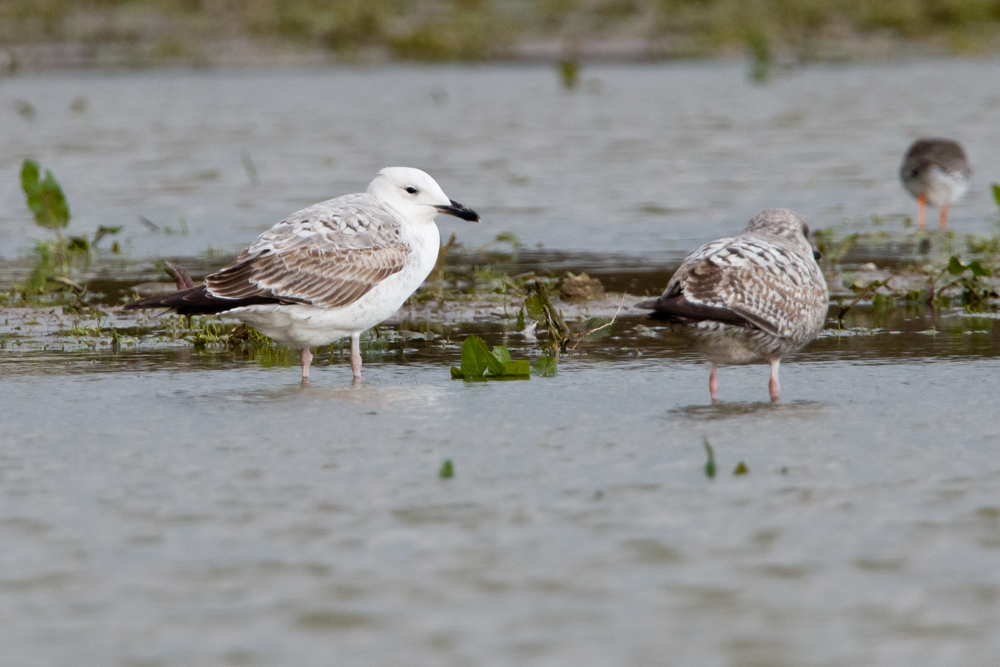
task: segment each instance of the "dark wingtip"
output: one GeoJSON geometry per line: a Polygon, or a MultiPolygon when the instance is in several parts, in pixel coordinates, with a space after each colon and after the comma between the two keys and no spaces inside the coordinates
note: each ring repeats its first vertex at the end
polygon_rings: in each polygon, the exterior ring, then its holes
{"type": "Polygon", "coordinates": [[[634,307],[638,309],[655,310],[658,306],[658,299],[653,299],[649,300],[643,301],[634,305],[634,307]]]}
{"type": "Polygon", "coordinates": [[[818,261],[822,258],[822,253],[821,253],[817,250],[813,249],[813,255],[814,259],[818,261]]]}

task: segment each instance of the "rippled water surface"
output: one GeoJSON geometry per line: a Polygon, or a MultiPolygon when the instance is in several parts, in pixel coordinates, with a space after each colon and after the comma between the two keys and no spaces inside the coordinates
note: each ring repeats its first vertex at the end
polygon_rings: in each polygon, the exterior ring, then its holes
{"type": "MultiPolygon", "coordinates": [[[[312,386],[302,388],[293,365],[266,367],[219,351],[3,352],[0,432],[1,644],[11,665],[633,664],[638,665],[993,665],[1000,648],[1000,463],[996,457],[1000,331],[990,319],[908,317],[872,334],[826,335],[782,369],[784,403],[767,403],[767,367],[723,368],[721,406],[708,404],[708,367],[641,319],[622,320],[617,337],[564,360],[557,377],[475,384],[449,380],[448,363],[457,363],[457,345],[418,343],[368,362],[363,383],[352,387],[346,362],[320,355],[312,386]],[[704,438],[714,446],[717,476],[706,478],[704,438]],[[444,459],[454,461],[454,479],[437,476],[444,459]],[[732,475],[741,460],[750,472],[732,475]]],[[[490,342],[506,342],[518,356],[536,353],[528,341],[483,330],[490,342]]]]}
{"type": "MultiPolygon", "coordinates": [[[[0,312],[0,664],[16,667],[83,666],[570,665],[992,667],[1000,654],[1000,326],[995,316],[860,306],[782,367],[782,404],[767,401],[767,366],[720,369],[721,405],[708,403],[708,366],[656,323],[630,315],[618,319],[613,334],[562,359],[557,377],[471,384],[448,379],[464,334],[475,333],[523,358],[539,354],[536,343],[489,317],[437,329],[443,336],[369,353],[360,385],[338,354],[319,350],[311,386],[301,387],[292,358],[263,360],[177,343],[87,349],[47,331],[22,346],[16,322],[0,312]],[[706,477],[705,440],[714,448],[716,476],[706,477]],[[446,458],[454,461],[454,478],[438,477],[446,458]]],[[[511,230],[531,249],[520,266],[537,270],[593,267],[609,289],[662,287],[664,269],[704,239],[736,231],[761,208],[784,204],[802,212],[813,226],[873,231],[872,213],[897,232],[914,207],[894,175],[903,149],[916,136],[941,133],[964,141],[977,171],[969,195],[952,210],[958,232],[996,234],[997,215],[986,188],[1000,176],[999,69],[994,62],[947,62],[802,68],[755,88],[735,63],[585,68],[580,90],[563,92],[550,68],[400,68],[268,73],[172,72],[18,78],[0,81],[0,257],[11,260],[41,234],[30,225],[16,181],[21,158],[33,156],[55,170],[67,191],[78,231],[122,223],[129,258],[179,256],[196,274],[222,261],[206,249],[232,252],[285,214],[319,199],[363,188],[378,166],[423,165],[456,198],[482,211],[482,226],[442,221],[470,249],[511,230]],[[18,99],[35,106],[33,120],[17,114],[18,99]],[[77,95],[88,99],[83,114],[68,110],[77,95]],[[161,227],[155,234],[137,221],[141,214],[161,227]],[[252,183],[244,152],[261,180],[252,183]]]]}
{"type": "Polygon", "coordinates": [[[953,228],[965,233],[995,233],[996,208],[989,195],[989,182],[1000,179],[999,67],[996,61],[936,61],[908,64],[797,68],[760,87],[748,82],[744,65],[707,63],[584,68],[579,90],[564,91],[553,68],[473,67],[355,69],[256,73],[166,72],[107,75],[80,74],[8,79],[0,82],[0,256],[11,257],[36,237],[16,183],[21,159],[32,156],[53,169],[66,189],[79,230],[96,229],[99,224],[123,225],[133,255],[196,255],[210,248],[238,252],[254,236],[293,211],[325,198],[363,189],[379,167],[391,165],[419,166],[436,177],[449,195],[484,214],[481,227],[445,219],[442,226],[468,244],[483,244],[500,231],[514,231],[528,247],[647,256],[690,251],[700,241],[736,232],[758,211],[782,205],[800,211],[814,228],[843,225],[846,219],[914,215],[915,203],[898,183],[896,172],[907,145],[916,137],[944,135],[964,142],[976,172],[969,193],[952,211],[953,228]],[[174,235],[152,233],[137,221],[140,214],[174,235]],[[17,114],[19,100],[35,107],[31,120],[17,114]],[[77,96],[88,101],[82,114],[68,108],[77,96]],[[243,163],[247,156],[260,183],[254,184],[243,163]]]}

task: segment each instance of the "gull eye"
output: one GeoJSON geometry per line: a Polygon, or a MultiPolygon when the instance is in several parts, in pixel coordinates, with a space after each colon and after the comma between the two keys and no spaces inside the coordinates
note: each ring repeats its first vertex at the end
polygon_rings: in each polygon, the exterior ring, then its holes
{"type": "Polygon", "coordinates": [[[412,195],[412,194],[416,194],[418,192],[417,188],[413,187],[414,186],[410,186],[406,188],[406,192],[412,195]]]}

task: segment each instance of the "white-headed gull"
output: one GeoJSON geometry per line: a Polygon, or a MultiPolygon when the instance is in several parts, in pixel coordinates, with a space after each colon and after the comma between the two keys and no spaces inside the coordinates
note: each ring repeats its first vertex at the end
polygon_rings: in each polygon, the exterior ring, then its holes
{"type": "Polygon", "coordinates": [[[307,381],[312,358],[311,347],[325,345],[347,336],[351,337],[351,366],[355,379],[361,376],[360,334],[391,316],[422,283],[436,264],[441,241],[434,217],[443,213],[478,223],[478,213],[448,198],[432,177],[417,168],[393,167],[382,169],[364,193],[346,195],[304,208],[263,233],[229,265],[206,277],[203,284],[169,294],[152,296],[126,305],[126,309],[149,308],[170,308],[183,315],[227,313],[252,326],[283,345],[300,349],[302,378],[307,381]]]}

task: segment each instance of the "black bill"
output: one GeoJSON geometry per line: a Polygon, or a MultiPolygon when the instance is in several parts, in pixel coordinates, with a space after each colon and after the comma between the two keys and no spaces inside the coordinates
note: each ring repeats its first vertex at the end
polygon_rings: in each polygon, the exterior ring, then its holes
{"type": "Polygon", "coordinates": [[[480,217],[475,211],[453,200],[450,200],[450,205],[444,206],[436,206],[437,209],[443,213],[454,216],[467,221],[476,222],[480,222],[480,217]]]}

